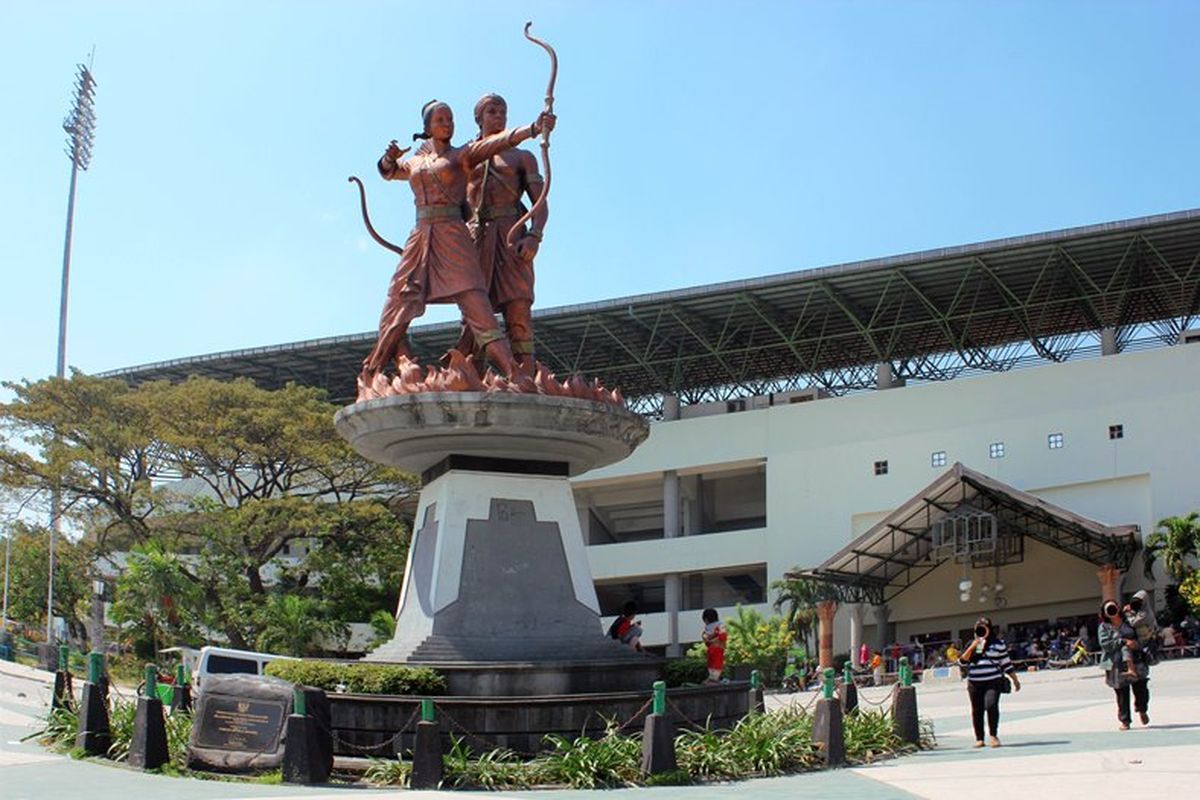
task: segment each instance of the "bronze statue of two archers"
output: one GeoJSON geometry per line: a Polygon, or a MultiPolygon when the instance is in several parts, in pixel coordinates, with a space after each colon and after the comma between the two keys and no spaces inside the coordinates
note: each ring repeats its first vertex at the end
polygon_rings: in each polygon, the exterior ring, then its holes
{"type": "Polygon", "coordinates": [[[534,297],[534,262],[549,213],[546,202],[550,182],[549,135],[555,125],[553,90],[558,60],[551,46],[530,35],[526,24],[526,38],[543,47],[551,57],[551,74],[543,110],[531,125],[507,128],[507,103],[498,94],[485,94],[473,108],[479,134],[465,145],[453,146],[454,116],[447,104],[433,100],[422,108],[422,130],[412,138],[422,143],[410,157],[393,139],[376,165],[384,180],[407,180],[415,197],[416,224],[402,249],[379,237],[369,222],[362,183],[358,181],[368,232],[380,243],[402,257],[392,278],[380,320],[378,340],[363,364],[359,380],[359,399],[416,391],[457,390],[498,390],[581,396],[613,402],[614,394],[576,378],[559,383],[535,360],[531,309],[534,297]],[[410,350],[407,335],[410,324],[424,312],[427,303],[457,303],[462,315],[462,332],[456,345],[443,358],[445,369],[430,367],[424,372],[410,350]],[[543,178],[536,157],[516,145],[541,135],[543,178]],[[504,332],[497,326],[496,312],[503,316],[504,332]],[[483,372],[488,361],[499,373],[483,372]]]}

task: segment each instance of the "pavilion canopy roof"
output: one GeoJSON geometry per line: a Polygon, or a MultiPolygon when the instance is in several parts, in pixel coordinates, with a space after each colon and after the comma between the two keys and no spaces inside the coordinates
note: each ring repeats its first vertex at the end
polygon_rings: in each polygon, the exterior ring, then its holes
{"type": "Polygon", "coordinates": [[[1139,546],[1137,525],[1111,526],[1089,519],[956,462],[941,476],[815,568],[788,575],[817,580],[836,590],[841,600],[883,604],[918,581],[950,557],[936,548],[934,529],[944,518],[967,511],[995,517],[1002,535],[1018,541],[1026,536],[1099,566],[1112,565],[1126,571],[1139,546]]]}

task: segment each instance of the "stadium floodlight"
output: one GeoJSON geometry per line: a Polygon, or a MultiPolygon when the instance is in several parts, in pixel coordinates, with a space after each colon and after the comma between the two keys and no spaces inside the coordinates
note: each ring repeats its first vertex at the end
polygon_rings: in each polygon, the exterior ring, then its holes
{"type": "Polygon", "coordinates": [[[67,133],[66,152],[75,167],[85,170],[90,166],[96,121],[94,104],[96,83],[89,67],[79,64],[77,68],[74,105],[63,123],[63,129],[67,133]]]}
{"type": "MultiPolygon", "coordinates": [[[[77,65],[73,105],[62,126],[67,135],[65,151],[72,164],[70,182],[62,272],[56,377],[63,380],[66,370],[66,336],[71,247],[78,171],[89,169],[93,151],[96,121],[95,108],[95,95],[96,83],[91,71],[91,57],[87,65],[77,65]]],[[[60,491],[56,489],[51,498],[51,525],[49,545],[49,561],[46,632],[48,644],[54,644],[53,619],[55,548],[56,537],[61,533],[62,500],[60,491]]]]}

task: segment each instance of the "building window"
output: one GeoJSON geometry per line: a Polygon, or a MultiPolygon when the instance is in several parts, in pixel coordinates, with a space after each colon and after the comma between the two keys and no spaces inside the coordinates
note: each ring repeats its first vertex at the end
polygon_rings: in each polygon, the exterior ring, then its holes
{"type": "Polygon", "coordinates": [[[1062,433],[1052,433],[1048,435],[1048,449],[1061,449],[1064,445],[1064,437],[1062,433]]]}
{"type": "Polygon", "coordinates": [[[931,455],[931,466],[935,468],[945,466],[947,462],[947,455],[945,451],[934,451],[931,455]]]}
{"type": "Polygon", "coordinates": [[[1005,446],[1003,442],[994,442],[989,444],[989,458],[994,459],[1003,458],[1005,455],[1005,446]]]}
{"type": "Polygon", "coordinates": [[[888,462],[885,460],[874,462],[874,473],[876,476],[888,474],[888,462]]]}
{"type": "Polygon", "coordinates": [[[1108,431],[1109,439],[1114,440],[1123,438],[1124,434],[1123,429],[1123,424],[1115,424],[1109,426],[1108,431]]]}

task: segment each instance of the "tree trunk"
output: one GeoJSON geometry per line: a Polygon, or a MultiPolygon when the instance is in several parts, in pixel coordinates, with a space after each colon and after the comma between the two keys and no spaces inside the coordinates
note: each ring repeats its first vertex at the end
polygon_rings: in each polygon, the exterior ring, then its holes
{"type": "Polygon", "coordinates": [[[255,594],[261,595],[265,594],[265,587],[257,566],[248,566],[246,569],[246,576],[249,582],[251,591],[255,594]]]}

